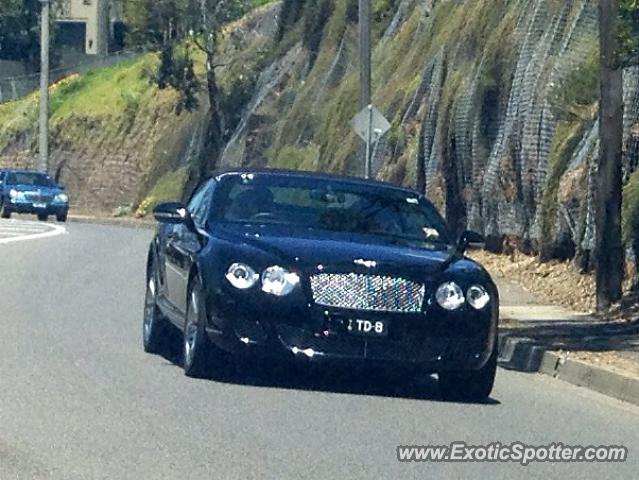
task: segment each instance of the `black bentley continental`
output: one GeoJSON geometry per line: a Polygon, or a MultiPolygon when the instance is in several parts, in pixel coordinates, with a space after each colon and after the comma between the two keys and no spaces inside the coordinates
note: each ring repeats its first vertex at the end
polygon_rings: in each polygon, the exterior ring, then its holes
{"type": "Polygon", "coordinates": [[[167,326],[172,322],[183,334],[183,367],[188,376],[208,375],[238,355],[253,355],[320,364],[373,365],[437,374],[442,395],[448,399],[480,401],[489,397],[494,382],[497,357],[498,291],[486,270],[463,254],[470,244],[484,241],[479,234],[468,231],[455,239],[432,203],[415,191],[375,181],[313,173],[267,170],[222,172],[202,182],[186,204],[175,202],[159,203],[153,212],[160,225],[149,249],[143,329],[144,350],[158,353],[168,339],[167,326]]]}

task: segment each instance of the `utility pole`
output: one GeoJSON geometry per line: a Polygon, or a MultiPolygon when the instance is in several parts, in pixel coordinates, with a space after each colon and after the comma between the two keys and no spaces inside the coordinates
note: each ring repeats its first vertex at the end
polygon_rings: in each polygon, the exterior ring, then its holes
{"type": "MultiPolygon", "coordinates": [[[[371,93],[371,49],[370,38],[371,16],[370,0],[359,0],[359,36],[360,58],[360,109],[369,108],[372,116],[371,93]]],[[[364,172],[365,178],[371,178],[371,160],[372,122],[369,122],[369,131],[367,136],[366,147],[364,155],[364,172]]]]}
{"type": "Polygon", "coordinates": [[[600,149],[596,182],[596,234],[595,251],[596,273],[596,294],[597,310],[602,311],[607,309],[622,297],[622,284],[624,273],[624,256],[621,233],[622,171],[621,167],[623,124],[623,87],[618,35],[619,13],[617,0],[599,0],[600,71],[599,131],[600,141],[600,149]]]}
{"type": "Polygon", "coordinates": [[[49,161],[49,146],[48,142],[49,138],[48,122],[49,110],[49,97],[48,93],[49,81],[49,57],[50,35],[49,31],[50,11],[50,0],[40,0],[41,4],[41,61],[40,84],[40,105],[39,128],[39,170],[47,172],[49,161]]]}

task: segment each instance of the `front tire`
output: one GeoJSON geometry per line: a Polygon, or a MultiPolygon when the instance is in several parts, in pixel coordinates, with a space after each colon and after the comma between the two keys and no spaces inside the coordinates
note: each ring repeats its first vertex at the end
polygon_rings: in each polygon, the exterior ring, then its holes
{"type": "Polygon", "coordinates": [[[210,340],[205,328],[207,316],[204,297],[204,289],[200,280],[197,276],[190,282],[187,300],[187,310],[183,339],[183,367],[186,375],[190,377],[224,379],[231,375],[234,366],[231,355],[221,349],[210,340]]]}
{"type": "Polygon", "coordinates": [[[65,212],[64,214],[60,214],[56,215],[56,218],[57,222],[64,223],[67,221],[67,215],[65,212]]]}
{"type": "Polygon", "coordinates": [[[3,200],[0,200],[0,216],[5,219],[9,219],[11,216],[11,211],[8,210],[7,206],[3,200]]]}
{"type": "Polygon", "coordinates": [[[48,215],[44,214],[38,214],[37,216],[38,220],[44,222],[48,220],[48,215]]]}
{"type": "Polygon", "coordinates": [[[157,304],[157,292],[158,288],[157,273],[157,268],[154,260],[148,272],[147,279],[143,324],[143,344],[144,350],[148,353],[161,353],[163,352],[168,340],[167,324],[157,304]]]}
{"type": "Polygon", "coordinates": [[[476,402],[481,402],[487,400],[491,393],[493,387],[496,374],[497,362],[497,349],[495,348],[486,364],[480,369],[475,371],[457,372],[439,372],[438,377],[440,391],[443,399],[449,401],[476,402]]]}
{"type": "Polygon", "coordinates": [[[209,362],[212,351],[212,346],[205,329],[206,314],[204,305],[203,290],[200,280],[197,277],[192,280],[188,295],[186,318],[183,335],[183,366],[185,374],[190,377],[201,378],[205,376],[209,373],[209,362]]]}

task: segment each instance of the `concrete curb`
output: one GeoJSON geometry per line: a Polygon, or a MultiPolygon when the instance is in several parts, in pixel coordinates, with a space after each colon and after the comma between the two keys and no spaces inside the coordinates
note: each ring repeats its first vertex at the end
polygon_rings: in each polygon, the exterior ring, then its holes
{"type": "Polygon", "coordinates": [[[499,338],[499,365],[503,368],[525,372],[536,372],[621,400],[634,404],[639,406],[639,379],[625,374],[578,360],[570,359],[568,355],[546,350],[543,346],[536,345],[532,339],[521,337],[512,337],[502,333],[499,338]]]}
{"type": "Polygon", "coordinates": [[[155,229],[158,223],[153,220],[141,219],[126,217],[103,217],[86,215],[68,214],[68,220],[75,223],[83,223],[103,225],[123,226],[124,227],[134,228],[155,229]]]}
{"type": "Polygon", "coordinates": [[[545,352],[544,348],[536,344],[534,340],[526,337],[512,337],[504,334],[500,334],[498,343],[499,349],[499,360],[500,366],[509,369],[526,372],[537,372],[542,361],[542,358],[545,352]]]}
{"type": "Polygon", "coordinates": [[[637,405],[639,405],[639,379],[615,371],[578,360],[571,359],[566,356],[556,352],[548,351],[544,353],[539,372],[581,387],[587,388],[605,395],[637,405]]]}

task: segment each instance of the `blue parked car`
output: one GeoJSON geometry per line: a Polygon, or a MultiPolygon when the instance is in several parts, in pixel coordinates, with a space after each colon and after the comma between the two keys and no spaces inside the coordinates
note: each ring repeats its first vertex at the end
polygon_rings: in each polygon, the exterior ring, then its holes
{"type": "Polygon", "coordinates": [[[58,222],[66,222],[69,208],[69,201],[63,187],[59,185],[45,173],[35,171],[19,170],[5,170],[0,173],[0,217],[9,219],[13,213],[28,213],[37,215],[39,220],[46,221],[49,215],[55,215],[58,222]]]}

